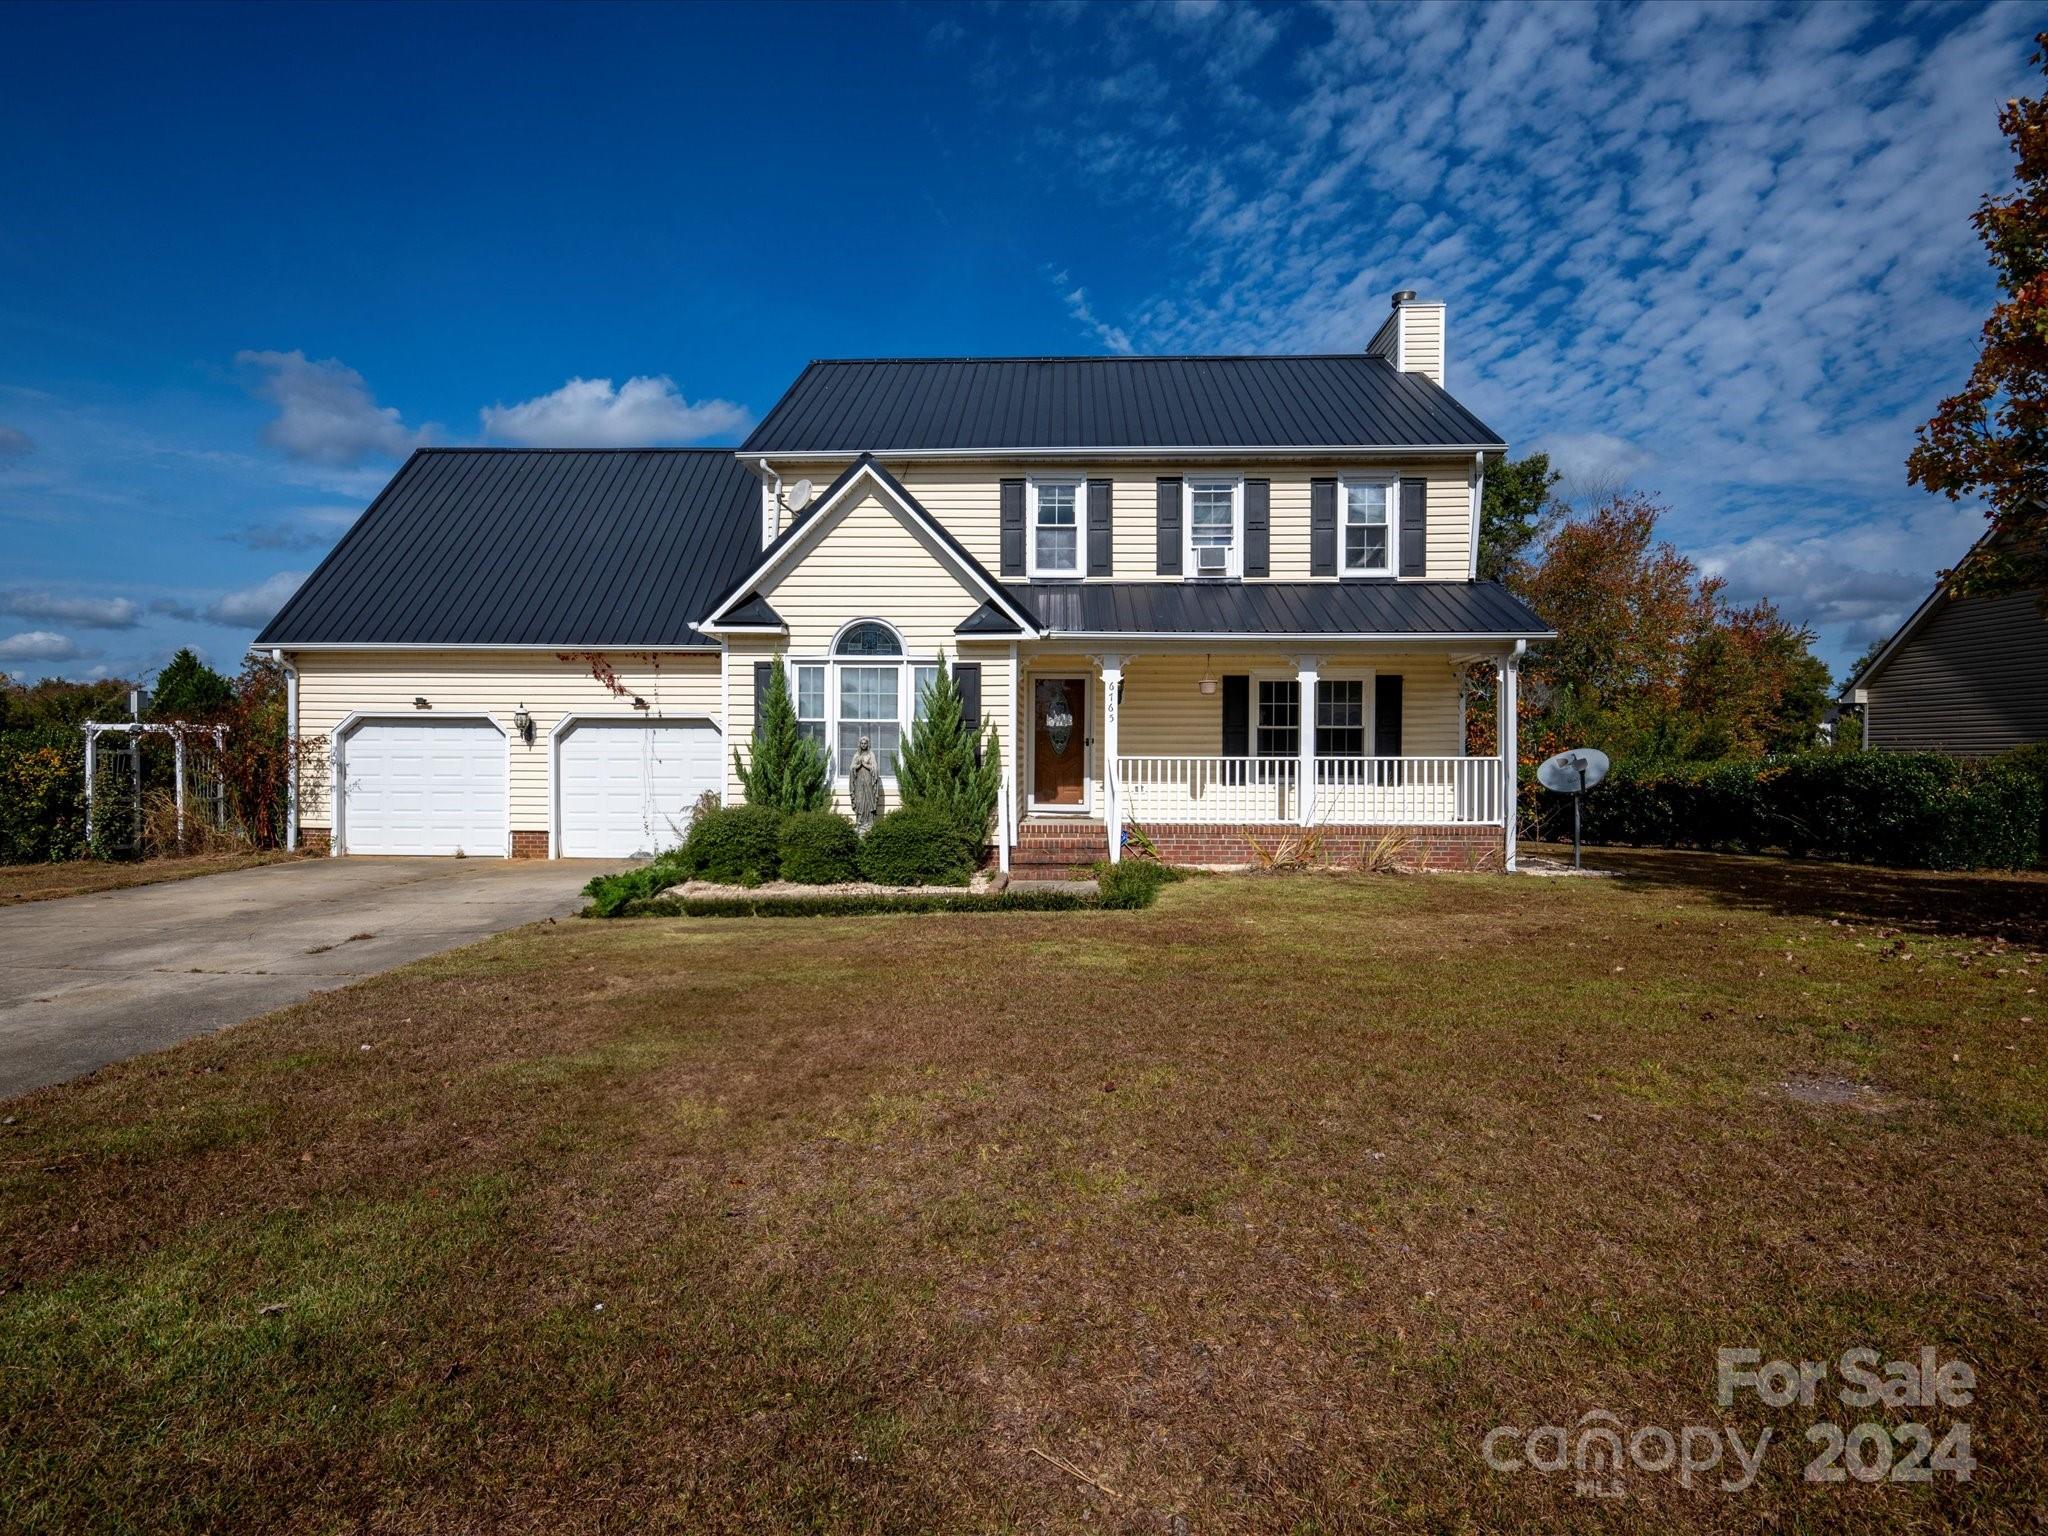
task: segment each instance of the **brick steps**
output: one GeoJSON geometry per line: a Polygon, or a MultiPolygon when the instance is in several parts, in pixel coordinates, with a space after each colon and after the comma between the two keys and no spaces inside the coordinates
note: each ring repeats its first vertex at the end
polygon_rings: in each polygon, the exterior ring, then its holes
{"type": "Polygon", "coordinates": [[[1025,821],[1019,825],[1017,841],[1011,852],[1011,878],[1034,879],[1061,879],[1088,878],[1092,864],[1107,857],[1107,831],[1101,822],[1065,819],[1052,821],[1025,821]]]}

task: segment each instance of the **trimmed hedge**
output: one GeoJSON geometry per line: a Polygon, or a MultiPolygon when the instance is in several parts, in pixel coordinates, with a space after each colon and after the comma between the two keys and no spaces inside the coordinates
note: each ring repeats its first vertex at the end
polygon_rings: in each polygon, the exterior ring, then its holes
{"type": "Polygon", "coordinates": [[[928,804],[901,807],[878,818],[862,842],[859,855],[860,873],[868,880],[883,885],[966,885],[973,874],[974,850],[953,819],[940,808],[928,804]]]}
{"type": "MultiPolygon", "coordinates": [[[[1753,852],[1779,848],[1791,854],[1900,867],[1944,869],[2021,868],[2036,864],[2042,848],[2043,785],[2037,774],[2001,761],[1963,760],[1936,753],[1824,752],[1773,760],[1641,768],[1623,765],[1603,784],[1585,796],[1583,830],[1587,843],[1753,852]]],[[[1567,842],[1571,835],[1571,799],[1536,789],[1530,807],[1537,835],[1567,842]]]]}
{"type": "Polygon", "coordinates": [[[811,811],[791,815],[782,825],[780,843],[781,878],[794,883],[820,885],[848,882],[858,879],[860,840],[850,820],[831,811],[811,811]]]}
{"type": "Polygon", "coordinates": [[[744,804],[706,808],[697,813],[677,860],[687,877],[727,884],[754,885],[778,877],[783,814],[771,806],[744,804]]]}
{"type": "Polygon", "coordinates": [[[690,878],[680,859],[680,850],[671,850],[645,866],[616,874],[593,877],[582,890],[589,903],[589,916],[610,917],[618,915],[627,904],[658,895],[661,891],[690,878]]]}
{"type": "Polygon", "coordinates": [[[1095,895],[1057,891],[1006,891],[990,894],[933,891],[889,894],[875,893],[831,894],[785,897],[659,897],[633,902],[614,915],[626,917],[813,917],[883,915],[897,913],[937,913],[1090,910],[1103,904],[1095,895]]]}

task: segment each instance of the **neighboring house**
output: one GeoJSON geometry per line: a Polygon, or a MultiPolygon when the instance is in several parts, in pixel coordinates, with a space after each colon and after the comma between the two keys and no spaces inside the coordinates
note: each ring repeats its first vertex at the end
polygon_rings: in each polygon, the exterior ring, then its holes
{"type": "Polygon", "coordinates": [[[738,450],[420,450],[258,638],[292,669],[297,729],[330,742],[329,762],[306,765],[297,813],[305,841],[341,852],[625,856],[674,842],[703,790],[738,797],[732,749],[745,749],[769,661],[785,658],[800,719],[841,776],[862,734],[887,763],[941,657],[1000,738],[1007,782],[995,838],[1003,867],[1049,867],[1118,852],[1106,828],[1136,826],[1170,860],[1245,863],[1250,847],[1316,827],[1328,851],[1356,853],[1394,831],[1435,863],[1497,865],[1514,857],[1509,783],[1500,758],[1466,757],[1462,677],[1474,662],[1495,669],[1510,762],[1516,677],[1524,647],[1550,632],[1502,587],[1474,580],[1481,478],[1506,445],[1443,389],[1444,307],[1404,296],[1365,353],[1314,356],[814,361],[738,450]]]}
{"type": "Polygon", "coordinates": [[[1939,751],[1966,756],[1987,756],[2048,739],[2048,620],[2043,619],[2038,591],[1956,598],[1940,582],[1898,631],[1850,677],[1841,696],[1862,709],[1862,741],[1866,748],[1939,751]]]}

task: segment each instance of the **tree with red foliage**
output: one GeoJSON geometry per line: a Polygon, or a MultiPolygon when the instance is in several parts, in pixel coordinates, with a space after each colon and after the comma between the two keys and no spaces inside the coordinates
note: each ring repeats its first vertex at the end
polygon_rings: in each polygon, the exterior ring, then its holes
{"type": "MultiPolygon", "coordinates": [[[[1998,118],[2015,154],[2016,187],[2009,196],[1986,195],[1973,219],[2005,297],[1985,321],[1981,353],[1963,390],[1943,401],[1935,416],[1919,430],[1917,445],[1907,460],[1909,481],[1954,499],[1983,497],[1994,534],[1969,561],[1943,576],[1955,592],[1990,593],[2048,587],[2048,395],[2048,97],[2010,99],[1998,118]]],[[[2041,33],[2031,63],[2048,67],[2048,33],[2041,33]]]]}
{"type": "MultiPolygon", "coordinates": [[[[1559,635],[1533,650],[1525,663],[1518,724],[1522,758],[1531,762],[1570,746],[1594,746],[1631,760],[1698,760],[1796,750],[1811,745],[1827,697],[1828,671],[1811,653],[1812,631],[1790,623],[1767,601],[1741,608],[1727,603],[1723,581],[1702,576],[1692,561],[1655,535],[1663,506],[1642,494],[1622,493],[1555,528],[1537,563],[1511,577],[1512,586],[1559,635]]],[[[1492,752],[1494,728],[1490,680],[1480,675],[1467,714],[1470,751],[1492,752]]]]}

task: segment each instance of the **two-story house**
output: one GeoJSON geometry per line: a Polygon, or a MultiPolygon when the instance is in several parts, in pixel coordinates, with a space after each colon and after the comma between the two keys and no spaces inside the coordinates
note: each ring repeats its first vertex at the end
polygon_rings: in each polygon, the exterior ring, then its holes
{"type": "Polygon", "coordinates": [[[703,790],[738,796],[733,752],[750,738],[756,695],[776,657],[786,664],[800,720],[842,774],[863,735],[885,763],[914,721],[924,683],[943,658],[1001,742],[1006,784],[995,840],[1001,866],[1043,868],[1111,856],[1140,834],[1169,861],[1245,863],[1251,849],[1314,827],[1328,853],[1355,853],[1393,831],[1437,864],[1499,868],[1513,863],[1512,773],[1501,757],[1466,756],[1464,680],[1475,663],[1493,669],[1506,763],[1512,763],[1517,664],[1546,627],[1500,586],[1474,579],[1482,477],[1506,444],[1444,389],[1445,311],[1404,293],[1363,353],[1316,356],[840,360],[812,362],[738,450],[424,450],[417,452],[257,640],[291,669],[295,729],[330,745],[300,776],[298,835],[339,852],[625,856],[674,842],[703,790]]]}

